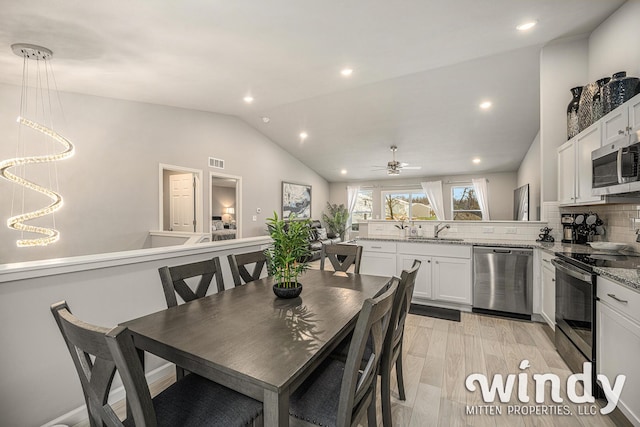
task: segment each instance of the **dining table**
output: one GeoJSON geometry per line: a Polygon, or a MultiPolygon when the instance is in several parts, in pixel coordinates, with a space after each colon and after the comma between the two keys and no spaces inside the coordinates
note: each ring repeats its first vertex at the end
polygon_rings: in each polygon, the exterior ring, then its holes
{"type": "Polygon", "coordinates": [[[307,270],[298,278],[303,287],[301,296],[291,299],[280,299],[273,294],[274,277],[268,277],[122,323],[131,331],[136,347],[180,366],[189,371],[263,402],[264,426],[285,427],[289,425],[289,396],[353,329],[364,301],[375,296],[389,281],[389,277],[316,270],[307,270]]]}

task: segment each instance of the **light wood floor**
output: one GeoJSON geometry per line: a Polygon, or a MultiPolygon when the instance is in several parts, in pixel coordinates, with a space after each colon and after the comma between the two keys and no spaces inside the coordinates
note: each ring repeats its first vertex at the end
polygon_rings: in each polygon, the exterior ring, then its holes
{"type": "MultiPolygon", "coordinates": [[[[409,314],[407,319],[403,352],[406,401],[399,401],[394,377],[393,382],[393,419],[395,427],[462,426],[610,426],[615,427],[615,423],[608,418],[600,415],[578,415],[578,408],[568,401],[566,394],[566,379],[571,373],[556,351],[542,324],[510,320],[462,312],[461,322],[454,322],[409,314]],[[510,404],[498,404],[502,409],[502,415],[466,415],[467,406],[485,405],[479,390],[473,393],[465,389],[465,379],[471,373],[481,373],[487,375],[491,383],[494,374],[522,373],[529,372],[528,394],[531,398],[530,405],[539,406],[554,403],[549,399],[550,386],[546,390],[546,404],[535,405],[535,386],[532,378],[533,374],[555,373],[561,377],[561,397],[574,415],[520,415],[507,413],[509,405],[521,407],[525,405],[517,400],[517,382],[510,404]],[[519,363],[525,359],[529,360],[531,367],[525,371],[519,370],[519,363]]],[[[173,378],[167,378],[151,385],[153,395],[173,382],[173,378]]],[[[378,425],[382,423],[380,407],[378,407],[378,425]]],[[[123,405],[118,405],[120,415],[124,412],[123,405]]],[[[84,427],[89,423],[80,423],[84,427]]]]}

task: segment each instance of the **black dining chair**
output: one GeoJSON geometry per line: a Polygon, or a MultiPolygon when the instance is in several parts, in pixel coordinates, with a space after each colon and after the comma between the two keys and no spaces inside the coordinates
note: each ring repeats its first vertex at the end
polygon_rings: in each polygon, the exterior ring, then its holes
{"type": "Polygon", "coordinates": [[[390,323],[394,297],[398,286],[399,278],[392,278],[388,283],[386,292],[375,298],[369,298],[364,302],[354,330],[346,362],[329,357],[302,383],[290,397],[290,417],[294,423],[301,421],[317,425],[346,427],[357,425],[366,410],[369,426],[377,426],[376,417],[376,388],[380,357],[386,332],[390,323]],[[365,357],[367,341],[371,343],[372,352],[365,357]]]}
{"type": "Polygon", "coordinates": [[[138,350],[134,346],[132,335],[126,327],[119,326],[112,329],[91,325],[80,320],[73,315],[65,301],[51,305],[51,310],[67,346],[80,379],[91,427],[165,426],[169,427],[234,426],[259,426],[263,424],[263,410],[262,403],[194,374],[177,381],[155,397],[151,396],[138,350]],[[121,421],[108,403],[109,394],[116,370],[120,376],[125,389],[128,406],[127,420],[121,421]]]}
{"type": "Polygon", "coordinates": [[[403,270],[401,276],[397,292],[394,299],[390,325],[386,334],[384,343],[380,369],[381,381],[381,394],[383,421],[383,427],[392,427],[391,404],[391,372],[395,363],[398,389],[400,400],[406,400],[404,384],[402,358],[402,352],[405,322],[410,306],[417,274],[422,262],[415,259],[412,266],[409,270],[403,270]]]}
{"type": "Polygon", "coordinates": [[[253,252],[238,254],[232,254],[228,255],[228,259],[235,286],[240,286],[249,282],[260,279],[265,266],[267,262],[267,258],[263,250],[253,252]],[[253,264],[252,272],[249,272],[248,267],[253,264]]]}
{"type": "Polygon", "coordinates": [[[362,246],[347,244],[338,244],[334,245],[322,245],[320,268],[321,270],[325,270],[325,259],[329,259],[332,266],[335,271],[347,272],[348,269],[353,265],[355,274],[359,274],[362,255],[362,246]]]}
{"type": "MultiPolygon", "coordinates": [[[[165,266],[158,269],[168,308],[178,306],[177,293],[185,303],[206,296],[208,290],[214,277],[215,279],[218,292],[221,292],[225,290],[219,258],[215,257],[209,260],[185,264],[171,267],[165,266]],[[196,278],[199,277],[199,281],[195,291],[187,284],[186,279],[196,278]]],[[[185,373],[183,368],[176,366],[176,379],[182,379],[185,373]]]]}

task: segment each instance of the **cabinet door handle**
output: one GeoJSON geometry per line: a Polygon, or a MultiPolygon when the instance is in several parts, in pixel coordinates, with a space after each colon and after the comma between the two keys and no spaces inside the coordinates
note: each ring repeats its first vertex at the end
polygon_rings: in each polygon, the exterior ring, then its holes
{"type": "Polygon", "coordinates": [[[431,263],[431,260],[428,260],[427,263],[431,263]]]}
{"type": "Polygon", "coordinates": [[[631,126],[627,126],[626,129],[629,134],[630,134],[631,130],[632,132],[632,128],[631,126]]]}
{"type": "Polygon", "coordinates": [[[618,134],[620,135],[624,135],[625,131],[623,130],[618,130],[618,134]]]}
{"type": "Polygon", "coordinates": [[[617,295],[609,293],[607,295],[617,301],[623,303],[628,303],[628,300],[623,300],[615,296],[617,295]]]}
{"type": "Polygon", "coordinates": [[[382,247],[380,246],[371,246],[372,249],[382,249],[382,247]]]}
{"type": "Polygon", "coordinates": [[[554,278],[551,279],[553,283],[554,282],[557,280],[554,278]]]}

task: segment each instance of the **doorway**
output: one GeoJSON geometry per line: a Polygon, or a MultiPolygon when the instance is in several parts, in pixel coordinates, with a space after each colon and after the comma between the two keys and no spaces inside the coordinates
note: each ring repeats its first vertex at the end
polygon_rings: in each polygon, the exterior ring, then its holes
{"type": "Polygon", "coordinates": [[[236,176],[210,172],[210,210],[209,208],[211,222],[212,240],[222,240],[238,238],[242,237],[242,211],[241,207],[242,193],[241,177],[236,176]]]}
{"type": "Polygon", "coordinates": [[[165,231],[188,232],[204,232],[202,201],[202,171],[193,169],[170,165],[159,164],[159,198],[160,202],[159,211],[159,229],[165,231]]]}

